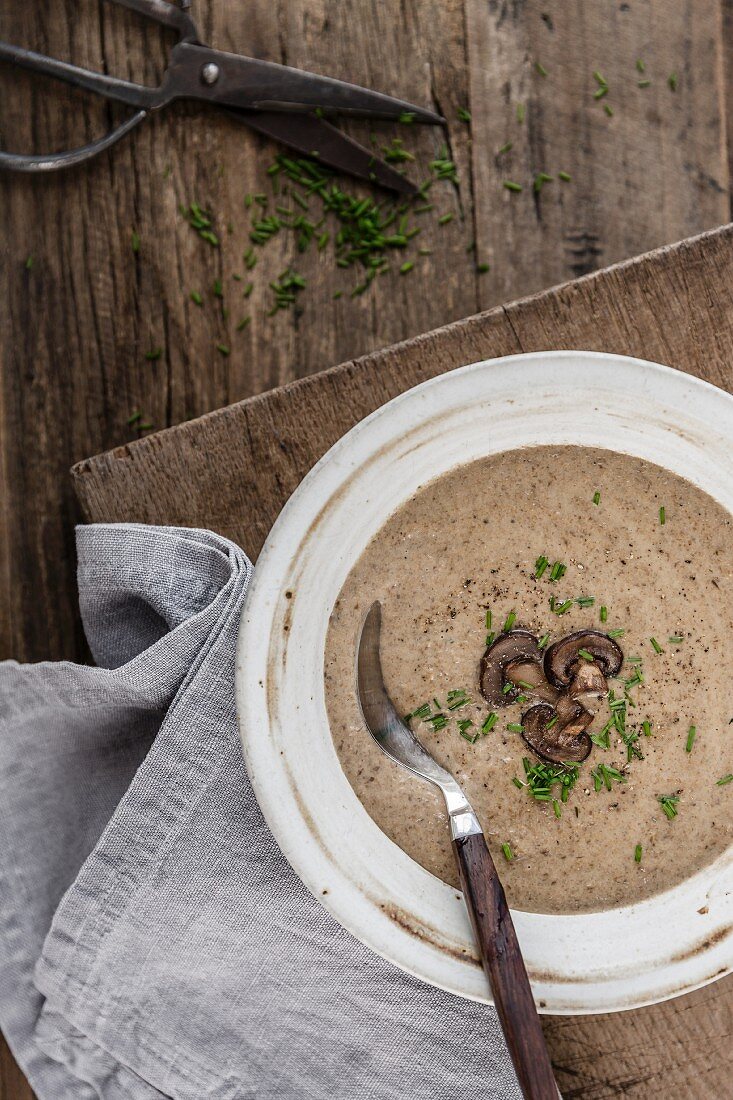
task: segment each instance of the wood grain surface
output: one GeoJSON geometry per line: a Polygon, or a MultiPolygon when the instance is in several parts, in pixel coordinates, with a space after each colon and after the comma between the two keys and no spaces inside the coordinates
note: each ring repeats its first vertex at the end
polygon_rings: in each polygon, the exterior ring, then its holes
{"type": "MultiPolygon", "coordinates": [[[[419,180],[445,140],[458,168],[458,184],[436,183],[418,243],[433,250],[404,278],[394,271],[352,300],[355,272],[337,268],[330,252],[297,254],[291,236],[280,235],[260,252],[247,309],[252,323],[240,333],[242,252],[249,246],[245,194],[267,190],[275,148],[217,113],[180,104],[141,127],[118,148],[86,169],[43,179],[0,177],[0,500],[0,655],[26,660],[85,656],[74,587],[72,463],[107,448],[123,448],[100,463],[82,465],[75,479],[89,515],[206,524],[235,536],[255,555],[279,507],[314,459],[363,413],[424,376],[485,355],[552,346],[602,347],[672,362],[726,385],[731,348],[730,243],[727,234],[470,320],[382,354],[377,349],[729,220],[729,111],[733,26],[729,0],[526,0],[249,0],[193,0],[193,13],[210,44],[341,76],[441,109],[449,121],[447,134],[416,127],[400,134],[417,160],[407,168],[419,180]],[[311,387],[307,381],[166,436],[124,446],[139,433],[126,422],[136,409],[157,427],[179,423],[341,361],[348,364],[311,387]],[[271,280],[295,262],[309,283],[299,311],[268,316],[271,280]],[[178,209],[193,200],[212,210],[222,247],[212,249],[194,233],[178,209]],[[594,71],[601,72],[610,92],[596,101],[594,71]],[[531,181],[542,170],[556,178],[535,193],[531,181]],[[471,125],[458,120],[459,107],[471,110],[471,125]],[[192,289],[205,297],[201,309],[189,299],[192,289]],[[521,183],[521,193],[503,188],[505,179],[521,183]],[[211,293],[220,278],[224,300],[211,293]]],[[[649,1096],[669,1087],[694,1098],[730,1088],[722,1070],[731,1035],[731,1001],[716,987],[660,1008],[596,1021],[551,1021],[547,1026],[566,1096],[649,1096]]],[[[0,38],[133,79],[154,83],[162,76],[168,39],[130,14],[94,0],[29,1],[0,8],[0,38]]],[[[119,112],[81,95],[0,66],[0,142],[5,149],[61,149],[100,133],[119,112]]],[[[0,1047],[0,1099],[25,1100],[32,1095],[0,1047]]],[[[369,124],[353,124],[352,133],[368,142],[369,124]]],[[[379,126],[379,145],[399,131],[379,126]]]]}

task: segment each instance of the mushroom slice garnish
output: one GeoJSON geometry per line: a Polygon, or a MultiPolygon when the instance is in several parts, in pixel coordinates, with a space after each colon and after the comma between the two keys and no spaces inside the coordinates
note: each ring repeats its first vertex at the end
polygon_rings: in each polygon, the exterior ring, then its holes
{"type": "Polygon", "coordinates": [[[517,697],[518,691],[514,686],[508,691],[503,691],[506,685],[513,682],[507,674],[509,666],[516,668],[520,665],[532,664],[541,665],[542,654],[535,636],[525,629],[516,629],[500,634],[486,650],[481,660],[480,669],[480,691],[485,700],[493,707],[506,705],[517,697]]]}
{"type": "MultiPolygon", "coordinates": [[[[567,688],[579,672],[581,663],[596,664],[604,678],[616,675],[619,671],[623,662],[623,653],[617,643],[605,633],[593,630],[585,630],[572,633],[549,647],[544,656],[544,668],[548,681],[559,689],[567,688]]],[[[595,677],[595,671],[588,675],[595,677]]],[[[596,679],[596,683],[600,686],[600,681],[596,679]]]]}
{"type": "Polygon", "coordinates": [[[571,681],[567,692],[571,698],[579,701],[588,709],[593,709],[595,702],[605,697],[608,692],[608,684],[600,666],[597,662],[581,658],[573,668],[571,681]]]}
{"type": "Polygon", "coordinates": [[[592,720],[592,715],[565,694],[558,699],[557,709],[547,703],[537,703],[522,715],[522,737],[531,750],[541,759],[555,763],[580,763],[590,755],[592,743],[586,731],[592,720]]]}

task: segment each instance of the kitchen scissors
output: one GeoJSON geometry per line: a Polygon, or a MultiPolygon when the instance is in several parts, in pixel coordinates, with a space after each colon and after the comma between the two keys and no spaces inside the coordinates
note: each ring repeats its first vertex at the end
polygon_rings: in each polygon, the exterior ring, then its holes
{"type": "Polygon", "coordinates": [[[201,43],[195,23],[184,7],[162,0],[109,0],[178,32],[179,40],[173,48],[161,86],[153,88],[98,73],[18,47],[0,42],[0,59],[131,106],[136,112],[101,138],[73,150],[46,155],[29,155],[0,151],[0,169],[40,173],[66,168],[85,162],[112,146],[151,114],[178,99],[199,100],[223,108],[245,125],[329,166],[405,194],[416,193],[416,187],[382,159],[341,132],[327,118],[345,116],[439,124],[446,121],[434,112],[369,89],[275,63],[213,49],[201,43]]]}

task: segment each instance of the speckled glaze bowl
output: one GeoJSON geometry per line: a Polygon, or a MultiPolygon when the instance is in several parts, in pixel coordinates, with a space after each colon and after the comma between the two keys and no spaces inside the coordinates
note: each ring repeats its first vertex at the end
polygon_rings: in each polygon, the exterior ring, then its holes
{"type": "MultiPolygon", "coordinates": [[[[476,363],[437,377],[396,398],[357,425],[320,460],[285,506],[259,558],[243,615],[237,657],[237,701],[247,767],[265,817],[290,863],[311,891],[345,927],[375,951],[424,980],[469,998],[490,1001],[461,894],[419,866],[382,833],[364,810],[341,769],[329,732],[323,689],[323,654],[330,612],[351,567],[391,513],[428,480],[481,456],[531,445],[569,443],[614,449],[650,460],[693,481],[733,513],[733,398],[715,387],[667,367],[624,357],[582,352],[547,352],[476,363]]],[[[733,959],[733,847],[674,889],[630,906],[580,915],[547,915],[513,911],[516,927],[540,1010],[553,1013],[590,1013],[632,1008],[682,994],[730,972],[733,959]]]]}

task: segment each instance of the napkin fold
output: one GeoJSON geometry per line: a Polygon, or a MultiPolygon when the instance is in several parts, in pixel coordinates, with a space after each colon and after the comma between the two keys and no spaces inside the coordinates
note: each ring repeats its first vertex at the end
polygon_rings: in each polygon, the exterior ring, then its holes
{"type": "Polygon", "coordinates": [[[518,1100],[520,1095],[494,1010],[429,987],[373,954],[340,927],[307,891],[285,860],[265,824],[245,772],[236,725],[234,695],[235,640],[252,565],[238,547],[212,532],[136,525],[94,525],[77,529],[79,595],[84,628],[97,668],[62,662],[22,666],[11,660],[0,664],[0,1027],[41,1100],[301,1100],[402,1100],[444,1100],[449,1095],[518,1100]]]}

